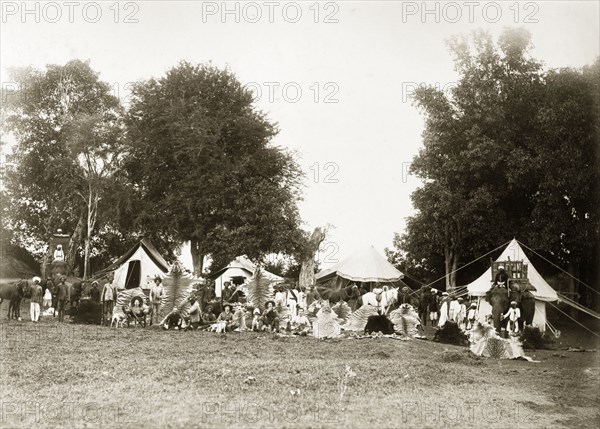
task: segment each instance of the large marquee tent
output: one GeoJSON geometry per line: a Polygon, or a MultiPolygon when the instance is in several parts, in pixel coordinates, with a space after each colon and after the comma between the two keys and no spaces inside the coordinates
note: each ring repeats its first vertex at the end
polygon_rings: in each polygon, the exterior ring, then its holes
{"type": "MultiPolygon", "coordinates": [[[[535,298],[535,313],[533,323],[537,325],[541,331],[545,330],[547,320],[546,317],[546,302],[553,302],[558,300],[559,298],[556,292],[539,273],[530,261],[516,239],[513,239],[507,246],[502,253],[496,260],[497,262],[510,260],[515,261],[522,261],[528,265],[528,279],[530,284],[537,289],[532,293],[535,298]]],[[[479,317],[483,321],[487,315],[491,314],[491,306],[485,299],[486,292],[490,289],[492,280],[491,266],[477,279],[467,286],[468,293],[472,296],[478,298],[479,317]]]]}
{"type": "Polygon", "coordinates": [[[403,284],[401,281],[404,275],[384,258],[373,246],[371,246],[358,251],[331,267],[321,271],[315,275],[316,283],[324,283],[334,279],[338,280],[342,279],[348,282],[355,282],[385,284],[403,284]]]}

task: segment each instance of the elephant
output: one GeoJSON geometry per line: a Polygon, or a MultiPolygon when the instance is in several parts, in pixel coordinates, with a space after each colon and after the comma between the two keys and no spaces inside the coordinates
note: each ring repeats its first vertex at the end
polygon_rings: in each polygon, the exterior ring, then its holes
{"type": "Polygon", "coordinates": [[[505,314],[508,310],[510,301],[509,292],[505,287],[494,287],[494,286],[486,292],[485,300],[492,306],[492,310],[493,326],[499,334],[501,330],[506,324],[506,321],[501,320],[501,316],[505,314]]]}
{"type": "Polygon", "coordinates": [[[532,324],[535,312],[535,298],[531,292],[537,289],[529,283],[525,285],[511,285],[511,300],[516,301],[521,313],[521,316],[519,320],[519,324],[521,327],[532,324]]]}

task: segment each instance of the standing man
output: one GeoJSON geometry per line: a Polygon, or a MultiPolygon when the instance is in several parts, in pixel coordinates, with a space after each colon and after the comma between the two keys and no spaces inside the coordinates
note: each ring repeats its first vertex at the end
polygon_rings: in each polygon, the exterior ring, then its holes
{"type": "Polygon", "coordinates": [[[288,291],[287,296],[287,306],[289,307],[292,317],[295,317],[297,314],[297,308],[300,302],[300,295],[296,285],[295,285],[288,291]]]}
{"type": "Polygon", "coordinates": [[[458,320],[460,309],[461,311],[460,304],[457,297],[451,295],[450,300],[448,314],[448,320],[458,323],[460,322],[458,320]]]}
{"type": "Polygon", "coordinates": [[[66,282],[66,276],[62,275],[60,279],[60,282],[57,287],[57,304],[58,310],[59,322],[63,322],[64,318],[65,306],[68,301],[70,301],[70,289],[66,282]]]}
{"type": "Polygon", "coordinates": [[[51,278],[47,279],[47,285],[46,287],[50,290],[52,297],[51,307],[53,308],[53,317],[56,317],[58,301],[57,296],[57,286],[51,278]]]}
{"type": "Polygon", "coordinates": [[[150,292],[150,302],[152,307],[152,311],[150,324],[152,325],[156,317],[157,324],[159,321],[159,313],[161,301],[164,295],[164,289],[162,285],[162,279],[157,275],[154,280],[154,284],[150,292]]]}
{"type": "Polygon", "coordinates": [[[434,327],[437,325],[438,315],[438,293],[437,289],[433,288],[431,288],[431,295],[429,299],[429,315],[432,326],[434,327]]]}
{"type": "Polygon", "coordinates": [[[40,313],[40,305],[42,301],[42,288],[40,284],[41,280],[39,277],[33,277],[33,284],[31,292],[30,315],[31,320],[33,323],[37,323],[39,319],[40,313]]]}
{"type": "Polygon", "coordinates": [[[106,318],[107,313],[109,318],[112,316],[114,301],[116,297],[116,290],[112,283],[114,279],[114,275],[115,274],[111,273],[108,278],[106,283],[102,289],[101,296],[103,306],[102,310],[103,322],[106,318]]]}
{"type": "Polygon", "coordinates": [[[446,291],[442,293],[442,298],[440,302],[439,317],[438,323],[438,327],[442,328],[449,319],[449,315],[450,299],[449,295],[446,291]]]}
{"type": "Polygon", "coordinates": [[[91,301],[95,303],[99,303],[100,301],[100,291],[98,287],[98,281],[94,280],[91,285],[90,295],[91,301]]]}

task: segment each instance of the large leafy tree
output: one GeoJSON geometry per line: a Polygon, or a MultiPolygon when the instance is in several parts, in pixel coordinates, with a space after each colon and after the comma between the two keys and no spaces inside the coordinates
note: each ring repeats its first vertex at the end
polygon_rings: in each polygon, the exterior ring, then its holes
{"type": "Polygon", "coordinates": [[[596,157],[583,155],[597,153],[598,139],[596,119],[598,83],[592,85],[595,68],[582,72],[567,71],[544,73],[539,62],[529,56],[530,34],[522,30],[506,30],[495,44],[488,32],[475,32],[472,39],[454,38],[449,44],[460,78],[455,88],[447,95],[432,88],[420,88],[415,95],[415,103],[425,114],[424,146],[411,165],[412,171],[425,182],[412,196],[417,213],[408,219],[406,234],[397,238],[403,260],[414,265],[424,263],[430,271],[440,271],[440,258],[443,262],[449,288],[456,286],[456,276],[452,275],[461,264],[516,236],[556,255],[588,255],[597,235],[597,197],[585,198],[591,193],[597,195],[598,171],[596,157]]]}
{"type": "Polygon", "coordinates": [[[16,144],[13,150],[15,166],[6,173],[6,192],[9,208],[9,227],[17,244],[38,248],[40,256],[49,237],[59,228],[71,234],[67,258],[69,269],[73,268],[78,251],[84,242],[84,276],[89,273],[90,244],[99,229],[102,200],[118,159],[121,130],[120,122],[121,107],[108,84],[104,83],[85,61],[73,60],[64,65],[48,65],[44,71],[29,67],[11,70],[11,80],[20,87],[17,92],[9,85],[5,86],[3,113],[3,128],[15,136],[16,144]]]}
{"type": "MultiPolygon", "coordinates": [[[[544,95],[538,110],[538,131],[542,149],[527,159],[529,167],[536,179],[531,191],[532,210],[529,237],[531,245],[539,249],[547,249],[552,259],[561,263],[575,278],[584,278],[591,284],[598,284],[594,280],[600,235],[600,160],[599,156],[600,140],[599,128],[600,114],[600,58],[594,64],[581,70],[567,69],[551,71],[546,75],[544,95]]],[[[589,295],[587,289],[571,281],[569,288],[571,292],[579,292],[583,296],[589,295]]],[[[592,304],[597,293],[584,300],[585,304],[592,304]]]]}
{"type": "Polygon", "coordinates": [[[282,252],[292,254],[301,242],[297,202],[300,197],[301,172],[292,155],[281,148],[272,145],[271,140],[277,133],[277,127],[253,106],[253,97],[229,70],[221,70],[209,65],[198,65],[182,62],[163,77],[142,82],[134,87],[128,119],[128,150],[126,169],[130,181],[137,191],[139,204],[135,221],[139,228],[183,242],[190,241],[195,274],[201,274],[203,257],[211,254],[213,261],[229,261],[232,257],[244,254],[257,261],[266,254],[282,252]]]}

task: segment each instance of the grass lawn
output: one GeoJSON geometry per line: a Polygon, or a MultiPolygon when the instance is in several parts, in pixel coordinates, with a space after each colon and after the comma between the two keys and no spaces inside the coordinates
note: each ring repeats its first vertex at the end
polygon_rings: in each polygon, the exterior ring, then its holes
{"type": "Polygon", "coordinates": [[[464,348],[420,340],[364,339],[317,340],[310,337],[282,337],[261,333],[231,333],[224,335],[201,332],[168,332],[150,328],[111,328],[58,323],[55,318],[43,318],[36,326],[29,322],[27,312],[23,311],[24,322],[7,321],[5,304],[1,310],[0,375],[1,428],[90,427],[180,428],[201,427],[335,428],[456,427],[530,428],[539,427],[597,428],[600,421],[600,365],[598,352],[577,353],[564,350],[568,345],[599,349],[596,338],[570,326],[561,326],[563,333],[554,350],[526,351],[540,363],[475,358],[464,348]]]}

